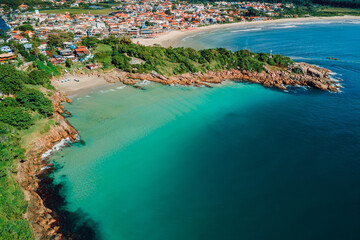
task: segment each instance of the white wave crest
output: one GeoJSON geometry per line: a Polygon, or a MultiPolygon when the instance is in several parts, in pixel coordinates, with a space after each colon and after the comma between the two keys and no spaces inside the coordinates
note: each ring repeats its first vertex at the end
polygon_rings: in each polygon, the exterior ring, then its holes
{"type": "Polygon", "coordinates": [[[41,171],[52,168],[49,166],[45,166],[41,168],[41,171]]]}
{"type": "Polygon", "coordinates": [[[263,29],[261,28],[252,28],[250,29],[243,29],[231,31],[231,32],[235,33],[238,32],[242,32],[255,31],[259,31],[263,29]]]}
{"type": "Polygon", "coordinates": [[[291,28],[295,28],[298,26],[294,25],[285,25],[283,26],[278,26],[270,27],[270,29],[284,29],[291,28]]]}
{"type": "Polygon", "coordinates": [[[151,81],[145,80],[142,81],[137,84],[140,85],[147,85],[151,83],[151,81]]]}
{"type": "Polygon", "coordinates": [[[58,151],[66,146],[70,143],[71,143],[71,141],[69,137],[66,138],[61,140],[61,141],[57,143],[50,149],[41,155],[42,160],[46,159],[47,158],[54,152],[58,151]]]}

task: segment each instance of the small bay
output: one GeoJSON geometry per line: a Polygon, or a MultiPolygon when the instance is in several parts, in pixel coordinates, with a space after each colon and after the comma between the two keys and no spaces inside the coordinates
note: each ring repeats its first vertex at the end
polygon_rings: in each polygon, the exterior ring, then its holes
{"type": "Polygon", "coordinates": [[[100,239],[119,240],[248,239],[357,239],[360,234],[360,157],[360,22],[348,20],[339,22],[305,23],[228,28],[184,38],[178,44],[195,48],[224,47],[234,50],[246,48],[253,51],[287,55],[298,61],[303,61],[331,69],[342,82],[343,88],[341,93],[330,93],[309,89],[293,88],[286,92],[266,88],[254,84],[226,82],[213,88],[203,88],[176,86],[164,86],[153,83],[144,83],[145,90],[115,84],[101,88],[87,95],[74,96],[73,103],[64,105],[74,116],[68,120],[80,133],[86,145],[76,144],[53,155],[52,160],[61,166],[54,174],[55,182],[65,184],[63,193],[68,203],[66,207],[71,211],[81,210],[84,215],[96,223],[100,239]],[[327,59],[337,57],[338,61],[327,59]]]}

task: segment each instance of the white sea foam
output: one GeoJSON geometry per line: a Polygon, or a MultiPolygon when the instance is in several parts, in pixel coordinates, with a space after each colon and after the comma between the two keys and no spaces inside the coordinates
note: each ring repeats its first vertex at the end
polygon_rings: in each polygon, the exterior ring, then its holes
{"type": "Polygon", "coordinates": [[[294,25],[285,25],[283,26],[274,26],[269,28],[274,29],[284,29],[291,28],[295,28],[298,26],[294,25]]]}
{"type": "Polygon", "coordinates": [[[49,166],[45,166],[41,168],[41,171],[52,168],[49,166]]]}
{"type": "Polygon", "coordinates": [[[57,143],[50,149],[44,153],[43,153],[41,157],[43,160],[49,157],[53,152],[58,151],[68,145],[71,141],[69,137],[65,139],[63,139],[59,142],[57,143]]]}
{"type": "Polygon", "coordinates": [[[263,29],[261,28],[251,28],[249,29],[243,29],[231,31],[231,32],[235,33],[236,32],[242,32],[255,31],[259,31],[263,29]]]}
{"type": "Polygon", "coordinates": [[[121,86],[119,87],[115,88],[119,90],[120,90],[125,88],[127,86],[121,86]]]}
{"type": "Polygon", "coordinates": [[[100,90],[100,93],[104,94],[105,93],[117,91],[115,89],[111,88],[112,89],[104,90],[100,90]]]}
{"type": "Polygon", "coordinates": [[[151,83],[151,81],[145,80],[142,81],[137,84],[140,85],[147,85],[151,83]]]}

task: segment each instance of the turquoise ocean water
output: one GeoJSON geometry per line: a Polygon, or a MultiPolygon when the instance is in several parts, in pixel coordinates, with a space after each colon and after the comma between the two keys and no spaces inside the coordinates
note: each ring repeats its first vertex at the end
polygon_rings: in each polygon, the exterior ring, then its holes
{"type": "Polygon", "coordinates": [[[285,54],[297,61],[303,61],[329,68],[344,80],[342,92],[337,94],[302,88],[292,89],[287,92],[264,88],[253,84],[227,82],[212,89],[161,85],[144,83],[145,90],[113,85],[95,91],[89,95],[75,96],[73,103],[65,106],[74,116],[68,120],[79,130],[85,145],[76,144],[55,154],[52,158],[60,167],[54,174],[54,181],[63,185],[62,193],[66,198],[68,211],[79,213],[78,219],[74,226],[84,220],[91,223],[98,238],[108,240],[261,239],[360,239],[360,25],[358,21],[284,24],[223,29],[186,38],[179,44],[196,48],[209,47],[226,47],[232,50],[247,48],[251,50],[285,54]],[[339,61],[330,60],[325,57],[338,57],[339,61]]]}

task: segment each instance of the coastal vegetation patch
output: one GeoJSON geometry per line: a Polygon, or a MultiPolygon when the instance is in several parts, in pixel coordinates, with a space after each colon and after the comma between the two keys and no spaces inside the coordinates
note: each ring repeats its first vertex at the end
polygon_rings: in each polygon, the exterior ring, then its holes
{"type": "Polygon", "coordinates": [[[241,50],[233,52],[224,48],[206,49],[198,51],[192,48],[185,48],[181,47],[175,48],[166,48],[159,46],[145,46],[132,43],[130,39],[124,38],[120,39],[110,37],[103,40],[103,44],[106,44],[112,47],[112,58],[111,63],[116,67],[127,72],[142,73],[148,73],[155,71],[160,74],[168,76],[189,73],[195,73],[199,72],[204,73],[208,71],[218,71],[226,69],[239,69],[260,72],[264,70],[266,65],[270,66],[284,68],[294,63],[289,57],[276,54],[262,53],[255,53],[248,50],[241,50]],[[144,62],[132,64],[132,58],[140,59],[144,62]]]}
{"type": "MultiPolygon", "coordinates": [[[[38,68],[28,72],[18,70],[13,66],[9,64],[0,65],[0,91],[1,95],[0,108],[0,239],[33,239],[33,234],[28,221],[22,216],[26,213],[27,205],[23,193],[13,177],[16,173],[16,166],[19,161],[25,161],[25,150],[21,145],[21,140],[25,131],[39,121],[46,121],[48,125],[50,120],[44,120],[52,117],[53,110],[52,103],[43,92],[47,92],[52,91],[45,88],[49,83],[49,76],[38,68]]],[[[47,131],[43,127],[37,131],[47,131]]]]}

